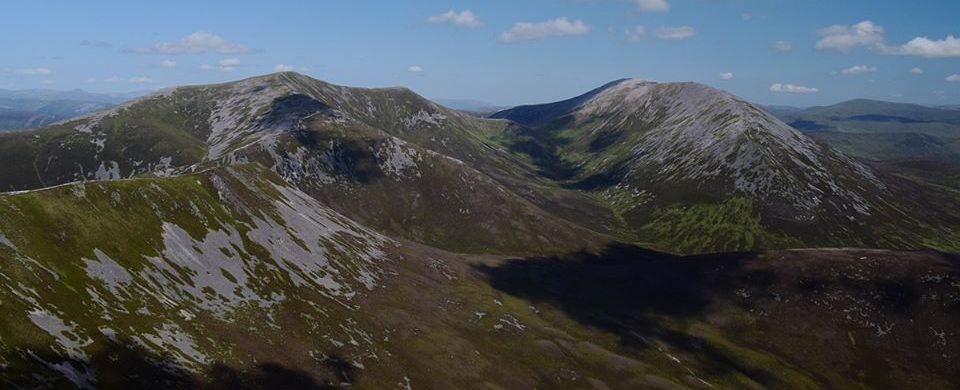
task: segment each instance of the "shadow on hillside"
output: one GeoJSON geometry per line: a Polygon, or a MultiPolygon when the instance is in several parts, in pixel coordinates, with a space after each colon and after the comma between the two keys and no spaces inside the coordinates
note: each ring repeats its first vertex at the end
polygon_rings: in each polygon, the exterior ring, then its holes
{"type": "Polygon", "coordinates": [[[494,288],[531,301],[549,303],[559,308],[579,322],[617,333],[629,340],[655,329],[652,318],[659,316],[690,318],[704,313],[714,299],[716,291],[727,290],[745,278],[750,279],[750,283],[768,285],[775,282],[775,274],[763,271],[742,271],[744,264],[756,256],[750,253],[720,254],[684,257],[658,252],[627,244],[611,243],[597,253],[583,251],[559,257],[534,257],[510,260],[498,266],[477,266],[494,288]]]}
{"type": "Polygon", "coordinates": [[[953,281],[960,277],[960,256],[931,252],[897,252],[893,256],[859,251],[825,251],[821,253],[784,252],[780,260],[760,260],[755,253],[715,254],[681,257],[614,242],[597,252],[580,252],[558,257],[513,258],[495,266],[474,266],[496,290],[539,304],[554,307],[578,323],[618,335],[624,352],[642,352],[654,346],[653,340],[659,340],[697,360],[698,372],[709,375],[740,372],[769,388],[791,387],[777,367],[751,361],[717,339],[765,351],[795,365],[815,370],[821,357],[866,350],[837,360],[867,375],[866,383],[883,383],[891,367],[908,367],[954,381],[955,371],[940,357],[944,352],[929,343],[928,324],[911,331],[916,316],[948,328],[954,327],[959,300],[931,301],[932,297],[953,296],[953,281]],[[865,305],[896,327],[902,340],[869,336],[876,332],[869,327],[853,347],[847,345],[813,346],[813,352],[791,352],[794,345],[804,345],[807,335],[797,329],[816,329],[821,337],[845,340],[850,329],[859,327],[843,313],[865,305]],[[745,336],[737,333],[737,325],[726,329],[722,323],[738,313],[730,310],[735,304],[752,316],[750,325],[765,329],[760,335],[745,336]],[[709,317],[716,326],[689,328],[689,324],[709,317]],[[779,304],[780,297],[786,297],[789,304],[779,304]],[[764,339],[764,334],[775,335],[776,339],[764,339]],[[828,300],[832,305],[817,305],[828,300]]]}
{"type": "Polygon", "coordinates": [[[766,372],[756,372],[701,338],[663,326],[663,319],[677,320],[694,319],[706,314],[713,302],[744,284],[755,286],[770,286],[778,282],[777,275],[768,271],[746,269],[745,265],[757,256],[752,253],[735,253],[682,257],[650,250],[627,244],[611,243],[597,253],[580,252],[558,257],[538,257],[511,259],[498,266],[475,266],[495,289],[535,303],[544,303],[558,308],[575,321],[619,335],[623,348],[639,351],[650,347],[653,339],[665,340],[674,348],[690,351],[703,358],[703,370],[720,373],[738,370],[764,383],[775,380],[766,372]]]}
{"type": "Polygon", "coordinates": [[[0,387],[10,386],[21,388],[70,388],[78,382],[67,378],[76,378],[98,389],[193,389],[209,390],[232,389],[277,389],[310,390],[337,389],[353,382],[358,377],[354,366],[337,354],[331,354],[309,372],[270,362],[240,369],[217,363],[212,364],[205,372],[196,373],[186,370],[170,356],[146,351],[128,342],[117,342],[86,360],[80,360],[74,357],[46,352],[39,352],[41,348],[22,348],[17,351],[5,351],[1,361],[7,362],[8,366],[0,368],[0,387]]]}

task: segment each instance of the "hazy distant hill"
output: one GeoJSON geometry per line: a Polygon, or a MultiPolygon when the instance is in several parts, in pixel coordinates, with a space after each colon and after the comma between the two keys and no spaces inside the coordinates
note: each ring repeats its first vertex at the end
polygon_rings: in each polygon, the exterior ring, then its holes
{"type": "Polygon", "coordinates": [[[116,94],[99,94],[86,92],[81,90],[61,91],[38,89],[31,90],[0,90],[0,131],[42,127],[49,124],[109,108],[115,105],[146,93],[116,94]]]}
{"type": "Polygon", "coordinates": [[[805,109],[804,108],[792,106],[780,105],[762,105],[760,107],[769,113],[779,117],[799,112],[805,109]]]}
{"type": "Polygon", "coordinates": [[[436,103],[440,104],[449,108],[481,116],[487,116],[508,107],[500,106],[494,104],[478,100],[466,99],[435,99],[436,103]]]}
{"type": "Polygon", "coordinates": [[[960,110],[860,99],[829,106],[815,107],[787,113],[782,112],[777,115],[793,127],[846,153],[873,160],[882,160],[904,158],[925,158],[960,162],[960,110]]]}

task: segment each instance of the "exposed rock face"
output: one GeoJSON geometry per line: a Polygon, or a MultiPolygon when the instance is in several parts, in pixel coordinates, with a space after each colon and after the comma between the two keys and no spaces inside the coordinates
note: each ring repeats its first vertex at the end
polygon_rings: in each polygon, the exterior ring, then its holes
{"type": "Polygon", "coordinates": [[[511,119],[529,128],[514,133],[515,138],[532,137],[542,144],[539,149],[553,154],[547,161],[563,168],[566,180],[580,188],[599,192],[622,210],[626,219],[642,229],[666,209],[688,209],[692,205],[721,203],[740,197],[749,203],[747,213],[756,215],[767,229],[782,232],[803,242],[838,245],[852,238],[863,245],[876,245],[885,240],[865,230],[864,225],[876,226],[911,217],[904,209],[927,209],[889,185],[874,169],[861,162],[823,146],[750,103],[720,90],[694,83],[659,83],[643,80],[621,80],[568,101],[536,106],[525,106],[499,112],[493,117],[511,119]]]}

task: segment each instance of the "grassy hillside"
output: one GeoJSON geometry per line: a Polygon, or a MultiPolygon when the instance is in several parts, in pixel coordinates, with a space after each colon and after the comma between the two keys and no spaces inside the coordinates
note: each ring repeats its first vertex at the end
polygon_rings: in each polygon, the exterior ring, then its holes
{"type": "Polygon", "coordinates": [[[459,255],[385,237],[345,218],[256,165],[243,165],[176,177],[93,182],[0,196],[0,305],[6,317],[0,327],[0,383],[35,388],[111,387],[116,388],[462,388],[784,388],[954,388],[960,381],[952,367],[960,351],[951,341],[960,322],[956,314],[960,259],[932,252],[900,253],[881,251],[800,251],[679,257],[624,244],[554,256],[519,258],[459,255]]]}

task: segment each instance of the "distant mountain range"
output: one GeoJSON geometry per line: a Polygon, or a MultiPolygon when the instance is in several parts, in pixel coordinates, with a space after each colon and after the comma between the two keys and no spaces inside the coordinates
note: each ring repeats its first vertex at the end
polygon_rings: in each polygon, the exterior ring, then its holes
{"type": "Polygon", "coordinates": [[[791,110],[774,110],[781,119],[812,137],[848,154],[869,160],[882,161],[885,168],[908,176],[960,189],[960,182],[952,172],[960,168],[960,111],[951,106],[935,107],[859,99],[828,106],[791,110]]]}
{"type": "Polygon", "coordinates": [[[106,109],[130,99],[144,95],[146,91],[126,94],[99,94],[86,92],[81,90],[61,91],[38,89],[33,90],[0,90],[0,131],[42,127],[49,124],[86,114],[106,109]]]}
{"type": "Polygon", "coordinates": [[[470,99],[435,99],[437,103],[452,109],[478,115],[479,116],[487,116],[508,107],[505,107],[482,101],[470,99]]]}
{"type": "MultiPolygon", "coordinates": [[[[173,88],[37,130],[0,133],[0,211],[0,386],[34,388],[92,387],[225,388],[775,388],[955,388],[960,382],[956,369],[960,267],[960,193],[939,184],[910,179],[880,163],[867,163],[815,140],[744,99],[701,84],[621,79],[565,101],[511,108],[484,118],[434,103],[405,88],[351,88],[285,72],[220,84],[173,88]]],[[[916,121],[900,111],[883,114],[916,121]]],[[[853,122],[891,123],[871,117],[853,122]]],[[[931,136],[947,126],[927,126],[931,136]]]]}

